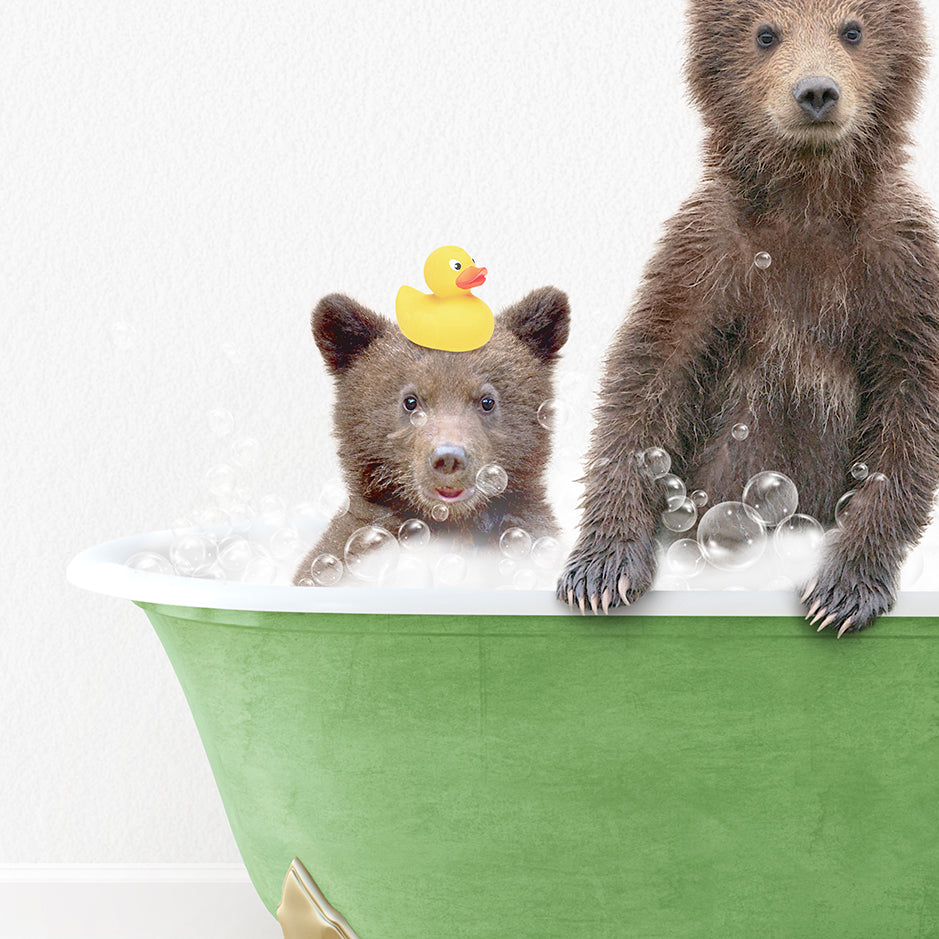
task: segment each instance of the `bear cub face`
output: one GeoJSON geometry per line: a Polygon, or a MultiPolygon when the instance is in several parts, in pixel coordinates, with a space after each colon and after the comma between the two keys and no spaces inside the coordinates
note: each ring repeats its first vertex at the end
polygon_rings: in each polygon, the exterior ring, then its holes
{"type": "Polygon", "coordinates": [[[751,161],[760,150],[765,157],[755,165],[766,166],[767,153],[801,155],[808,151],[824,152],[848,143],[852,149],[875,151],[902,136],[902,126],[915,108],[915,90],[922,78],[926,44],[917,7],[904,0],[857,0],[847,3],[817,0],[694,0],[691,6],[691,44],[687,78],[712,134],[721,139],[723,152],[746,150],[751,161]]]}
{"type": "MultiPolygon", "coordinates": [[[[550,456],[550,431],[538,421],[539,406],[552,398],[552,374],[557,355],[569,335],[569,310],[566,295],[553,288],[541,288],[498,315],[492,339],[480,349],[456,353],[424,348],[406,339],[395,324],[339,293],[324,297],[312,313],[314,339],[335,382],[334,428],[341,466],[350,497],[350,511],[334,520],[312,554],[328,552],[341,558],[346,540],[356,528],[377,523],[394,534],[402,521],[417,517],[433,528],[468,534],[476,541],[496,539],[507,525],[520,525],[534,535],[556,533],[556,523],[545,499],[543,476],[550,456]]],[[[308,572],[305,560],[298,575],[308,572]]]]}

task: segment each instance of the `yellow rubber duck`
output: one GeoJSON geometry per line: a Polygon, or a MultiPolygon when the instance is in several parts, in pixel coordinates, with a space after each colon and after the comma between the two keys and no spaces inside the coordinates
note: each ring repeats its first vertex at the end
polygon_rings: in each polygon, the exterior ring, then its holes
{"type": "Polygon", "coordinates": [[[494,332],[494,316],[489,307],[470,292],[485,282],[488,270],[476,266],[467,251],[455,246],[443,246],[432,252],[425,263],[424,278],[432,293],[426,294],[408,286],[402,286],[398,292],[395,305],[397,321],[402,332],[410,341],[425,347],[453,352],[470,351],[486,344],[494,332]]]}

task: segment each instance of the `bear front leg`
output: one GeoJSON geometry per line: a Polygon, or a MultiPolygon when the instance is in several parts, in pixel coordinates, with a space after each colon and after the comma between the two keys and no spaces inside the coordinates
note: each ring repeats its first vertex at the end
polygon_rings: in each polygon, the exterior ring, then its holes
{"type": "Polygon", "coordinates": [[[559,579],[556,595],[573,609],[576,604],[583,614],[588,603],[595,614],[601,607],[605,614],[611,607],[634,602],[650,588],[655,574],[655,554],[654,537],[657,517],[650,507],[648,494],[634,456],[623,459],[622,465],[594,469],[589,476],[581,534],[559,579]],[[614,505],[619,505],[620,513],[609,511],[614,505]]]}
{"type": "Polygon", "coordinates": [[[831,627],[839,635],[860,631],[894,606],[903,562],[929,523],[939,475],[939,375],[928,369],[901,380],[881,373],[870,386],[875,389],[862,404],[862,419],[856,450],[872,472],[854,492],[841,515],[839,528],[831,533],[820,567],[802,595],[809,620],[821,630],[831,627]]]}

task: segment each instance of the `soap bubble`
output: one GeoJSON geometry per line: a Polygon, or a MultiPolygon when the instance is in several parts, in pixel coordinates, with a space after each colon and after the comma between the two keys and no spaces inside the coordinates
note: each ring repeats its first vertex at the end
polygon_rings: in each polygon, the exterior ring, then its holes
{"type": "Polygon", "coordinates": [[[694,503],[686,496],[676,508],[663,512],[661,516],[662,523],[669,530],[677,533],[689,531],[694,525],[697,519],[697,510],[694,503]]]}
{"type": "Polygon", "coordinates": [[[398,541],[401,547],[410,550],[418,550],[426,546],[430,542],[431,534],[428,524],[419,519],[413,518],[403,521],[398,530],[398,541]]]}
{"type": "Polygon", "coordinates": [[[773,527],[794,514],[798,504],[798,491],[793,481],[783,474],[773,471],[763,471],[750,478],[743,491],[742,502],[752,508],[767,527],[773,527]]]}
{"type": "Polygon", "coordinates": [[[443,503],[439,503],[434,505],[431,511],[431,515],[434,520],[440,522],[444,522],[448,520],[449,516],[449,509],[447,505],[443,503]]]}
{"type": "Polygon", "coordinates": [[[653,447],[647,449],[641,453],[639,458],[640,464],[646,473],[654,478],[656,478],[669,472],[671,467],[671,458],[667,451],[659,447],[653,447]]]}
{"type": "Polygon", "coordinates": [[[193,520],[196,526],[204,530],[204,534],[210,537],[225,538],[231,533],[233,525],[230,514],[218,505],[204,507],[195,512],[193,520]]]}
{"type": "Polygon", "coordinates": [[[497,565],[497,569],[500,576],[504,579],[511,579],[518,568],[518,563],[513,559],[506,557],[501,557],[497,565]]]}
{"type": "Polygon", "coordinates": [[[567,416],[567,408],[563,401],[553,399],[542,402],[537,411],[537,419],[539,424],[546,429],[556,431],[565,423],[567,416]]]}
{"type": "Polygon", "coordinates": [[[125,562],[129,568],[146,573],[155,573],[169,575],[173,575],[175,571],[174,566],[168,558],[156,552],[145,551],[134,554],[125,562]]]}
{"type": "Polygon", "coordinates": [[[480,468],[476,476],[476,487],[481,494],[492,496],[504,492],[508,484],[508,475],[504,468],[495,463],[489,463],[480,468]]]}
{"type": "Polygon", "coordinates": [[[221,581],[225,581],[227,577],[226,573],[217,562],[195,569],[190,576],[197,579],[221,581]]]}
{"type": "Polygon", "coordinates": [[[244,582],[256,584],[271,584],[275,582],[278,572],[277,566],[273,559],[263,555],[257,555],[251,559],[246,567],[242,578],[244,582]]]}
{"type": "Polygon", "coordinates": [[[888,482],[888,478],[885,474],[878,472],[870,474],[867,480],[867,486],[874,486],[872,485],[880,486],[885,484],[888,482]]]}
{"type": "Polygon", "coordinates": [[[811,516],[800,514],[794,514],[779,523],[773,535],[774,550],[779,557],[788,561],[801,561],[816,551],[824,538],[824,530],[821,524],[811,516]]]}
{"type": "Polygon", "coordinates": [[[691,577],[701,572],[706,563],[696,539],[685,538],[676,541],[669,547],[666,553],[666,562],[668,566],[674,573],[687,577],[691,577]]]}
{"type": "Polygon", "coordinates": [[[772,265],[772,257],[768,252],[762,251],[756,254],[754,258],[754,266],[761,270],[766,270],[772,265]]]}
{"type": "Polygon", "coordinates": [[[233,441],[231,448],[231,459],[241,467],[247,467],[253,464],[257,461],[260,451],[260,442],[255,438],[251,436],[242,436],[233,441]]]}
{"type": "Polygon", "coordinates": [[[345,515],[349,511],[350,500],[344,484],[339,479],[334,479],[327,482],[320,491],[314,503],[315,510],[320,517],[331,519],[345,515]]]}
{"type": "Polygon", "coordinates": [[[868,466],[862,462],[856,462],[851,468],[850,472],[852,477],[858,481],[862,481],[868,477],[869,473],[868,466]]]}
{"type": "Polygon", "coordinates": [[[455,553],[448,553],[439,558],[434,568],[434,581],[443,586],[456,587],[465,580],[467,573],[467,562],[463,556],[455,553]]]}
{"type": "Polygon", "coordinates": [[[714,506],[705,513],[698,525],[697,540],[703,554],[709,563],[720,570],[735,571],[745,569],[758,561],[766,548],[767,536],[762,520],[750,507],[741,502],[728,501],[714,506]]]}
{"type": "Polygon", "coordinates": [[[269,542],[272,555],[279,560],[288,560],[294,558],[302,552],[304,545],[297,530],[291,526],[285,526],[274,532],[269,542]]]}
{"type": "Polygon", "coordinates": [[[850,514],[850,503],[857,490],[849,490],[837,502],[834,515],[836,524],[840,528],[844,528],[848,517],[850,514]]]}
{"type": "Polygon", "coordinates": [[[674,510],[681,506],[686,497],[686,488],[684,482],[674,474],[667,473],[657,477],[656,484],[663,490],[667,506],[669,510],[674,510]]]}
{"type": "Polygon", "coordinates": [[[310,569],[311,579],[316,586],[332,586],[339,582],[343,574],[343,564],[337,557],[329,553],[323,553],[315,557],[311,563],[310,569]]]}
{"type": "Polygon", "coordinates": [[[297,586],[304,587],[311,587],[316,585],[311,577],[302,577],[297,582],[297,586]]]}
{"type": "Polygon", "coordinates": [[[250,542],[241,537],[233,536],[221,542],[218,547],[218,564],[230,579],[235,580],[241,579],[248,564],[254,556],[255,552],[250,542]]]}
{"type": "Polygon", "coordinates": [[[421,427],[425,426],[428,420],[428,415],[423,410],[415,410],[410,416],[410,423],[415,427],[421,427]]]}
{"type": "Polygon", "coordinates": [[[217,497],[226,495],[233,490],[236,478],[235,470],[229,464],[222,464],[212,467],[206,471],[205,480],[209,493],[217,497]]]}
{"type": "Polygon", "coordinates": [[[201,533],[189,532],[180,535],[172,542],[169,555],[171,561],[177,573],[189,576],[198,568],[210,563],[214,558],[208,541],[201,533]]]}
{"type": "Polygon", "coordinates": [[[515,560],[523,559],[531,553],[532,541],[530,534],[522,528],[512,527],[505,530],[500,537],[499,545],[502,553],[505,557],[515,560]]]}
{"type": "Polygon", "coordinates": [[[234,428],[234,417],[231,411],[223,408],[216,408],[209,411],[207,415],[207,419],[211,432],[218,437],[224,437],[231,433],[234,428]]]}
{"type": "Polygon", "coordinates": [[[260,498],[258,505],[258,518],[264,525],[275,526],[279,526],[283,524],[286,518],[286,505],[283,499],[279,496],[275,494],[268,494],[260,498]]]}
{"type": "Polygon", "coordinates": [[[534,541],[531,548],[531,557],[534,564],[540,568],[550,570],[555,568],[560,560],[562,551],[560,543],[553,536],[541,536],[534,541]]]}
{"type": "Polygon", "coordinates": [[[396,561],[400,549],[396,538],[384,529],[374,525],[358,528],[347,540],[344,551],[345,568],[355,577],[366,582],[378,582],[392,567],[396,561]]]}
{"type": "Polygon", "coordinates": [[[255,516],[254,510],[247,502],[236,501],[227,505],[227,512],[231,520],[232,526],[232,531],[242,533],[249,531],[253,524],[255,516]]]}
{"type": "Polygon", "coordinates": [[[741,441],[745,440],[749,437],[750,429],[746,423],[736,423],[732,429],[732,436],[734,440],[741,441]]]}
{"type": "Polygon", "coordinates": [[[705,490],[699,489],[691,493],[690,498],[697,508],[702,508],[709,502],[709,495],[705,490]]]}

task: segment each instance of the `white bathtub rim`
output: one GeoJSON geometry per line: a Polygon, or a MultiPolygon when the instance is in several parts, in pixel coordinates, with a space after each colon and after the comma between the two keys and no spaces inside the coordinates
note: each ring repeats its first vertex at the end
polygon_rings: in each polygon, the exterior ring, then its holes
{"type": "MultiPolygon", "coordinates": [[[[138,602],[180,607],[261,612],[304,612],[410,615],[501,616],[570,616],[569,610],[548,590],[486,590],[428,588],[424,589],[347,587],[320,588],[250,584],[141,572],[126,566],[125,560],[136,552],[161,549],[172,535],[168,531],[130,535],[83,550],[69,563],[66,574],[69,583],[88,591],[138,602]]],[[[610,615],[748,617],[805,615],[793,591],[697,590],[652,590],[635,607],[613,609],[610,615]]],[[[891,616],[939,617],[939,590],[903,591],[891,616]]]]}

